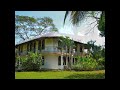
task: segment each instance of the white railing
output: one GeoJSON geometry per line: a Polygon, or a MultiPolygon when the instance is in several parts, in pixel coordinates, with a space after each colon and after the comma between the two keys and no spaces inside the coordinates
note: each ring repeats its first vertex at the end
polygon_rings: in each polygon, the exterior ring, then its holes
{"type": "MultiPolygon", "coordinates": [[[[50,53],[55,52],[61,52],[61,50],[57,47],[59,46],[45,46],[45,49],[41,50],[37,50],[37,48],[35,52],[39,52],[37,53],[43,52],[41,53],[48,52],[52,52],[50,53]]],[[[83,54],[83,52],[81,52],[73,51],[72,54],[77,55],[83,54]]],[[[19,54],[21,55],[26,55],[28,51],[24,50],[25,51],[21,51],[23,52],[19,54]]],[[[66,53],[66,50],[62,50],[63,53],[66,53]]],[[[31,51],[34,52],[34,50],[31,51]]],[[[20,53],[18,52],[17,52],[18,54],[20,53]]]]}
{"type": "Polygon", "coordinates": [[[40,50],[43,52],[60,52],[60,48],[59,50],[57,46],[46,46],[44,50],[40,50]]]}

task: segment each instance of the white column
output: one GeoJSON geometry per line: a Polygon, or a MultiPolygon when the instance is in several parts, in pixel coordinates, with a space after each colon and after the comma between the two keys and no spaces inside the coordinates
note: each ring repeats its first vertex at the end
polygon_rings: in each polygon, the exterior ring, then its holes
{"type": "Polygon", "coordinates": [[[83,55],[84,57],[84,43],[82,46],[83,55]]]}
{"type": "Polygon", "coordinates": [[[73,65],[73,55],[72,53],[71,61],[71,65],[73,65]]]}
{"type": "Polygon", "coordinates": [[[63,69],[63,55],[61,55],[61,69],[63,69]]]}

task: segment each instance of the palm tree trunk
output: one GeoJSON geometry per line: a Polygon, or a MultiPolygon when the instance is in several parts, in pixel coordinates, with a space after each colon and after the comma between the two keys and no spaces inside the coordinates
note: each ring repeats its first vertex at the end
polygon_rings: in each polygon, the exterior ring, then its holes
{"type": "Polygon", "coordinates": [[[66,47],[66,61],[67,59],[67,45],[66,47]]]}
{"type": "Polygon", "coordinates": [[[69,52],[70,62],[70,71],[71,69],[71,60],[72,62],[71,57],[72,59],[71,54],[72,56],[71,51],[71,45],[70,48],[69,52]]]}

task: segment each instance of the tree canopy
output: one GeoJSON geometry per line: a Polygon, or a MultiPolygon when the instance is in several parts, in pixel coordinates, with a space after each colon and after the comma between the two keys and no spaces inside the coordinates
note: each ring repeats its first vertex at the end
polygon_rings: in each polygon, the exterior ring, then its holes
{"type": "Polygon", "coordinates": [[[105,36],[105,11],[66,11],[64,19],[64,23],[65,25],[65,21],[68,15],[70,14],[70,19],[73,25],[80,25],[78,24],[83,22],[82,21],[89,18],[90,17],[95,19],[96,20],[91,23],[92,24],[96,22],[98,23],[96,24],[94,24],[96,25],[92,27],[94,28],[97,24],[97,26],[99,31],[100,31],[100,35],[103,36],[105,36]]]}
{"type": "Polygon", "coordinates": [[[16,15],[15,18],[15,36],[16,38],[20,38],[20,39],[24,40],[28,39],[33,36],[37,36],[47,32],[55,31],[55,32],[59,30],[55,27],[55,26],[53,22],[52,18],[49,17],[37,18],[32,17],[28,16],[22,16],[16,15]]]}

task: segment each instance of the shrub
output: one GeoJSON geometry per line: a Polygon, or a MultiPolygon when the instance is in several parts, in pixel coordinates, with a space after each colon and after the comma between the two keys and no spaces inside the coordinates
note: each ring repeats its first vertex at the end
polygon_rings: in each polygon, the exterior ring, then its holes
{"type": "Polygon", "coordinates": [[[39,70],[42,64],[42,55],[41,54],[29,52],[27,56],[26,55],[26,59],[23,60],[23,65],[22,63],[23,70],[28,71],[35,71],[39,70]]]}
{"type": "Polygon", "coordinates": [[[26,71],[35,71],[39,70],[40,66],[39,68],[39,64],[31,62],[31,61],[28,60],[22,64],[23,70],[26,71]]]}
{"type": "Polygon", "coordinates": [[[98,61],[99,65],[101,65],[105,66],[105,59],[103,58],[99,58],[98,61]]]}
{"type": "Polygon", "coordinates": [[[95,70],[96,69],[98,64],[96,60],[92,58],[88,57],[90,58],[86,57],[78,57],[78,61],[73,65],[72,64],[72,69],[75,70],[79,71],[80,69],[80,71],[89,70],[95,70]]]}
{"type": "Polygon", "coordinates": [[[29,52],[28,55],[24,56],[17,56],[16,58],[16,62],[20,61],[20,66],[19,64],[15,65],[15,70],[18,71],[22,71],[20,70],[27,71],[35,71],[39,70],[42,64],[42,55],[41,54],[29,52]]]}
{"type": "Polygon", "coordinates": [[[105,69],[105,59],[103,58],[99,58],[98,61],[98,65],[97,69],[100,70],[105,69]]]}

